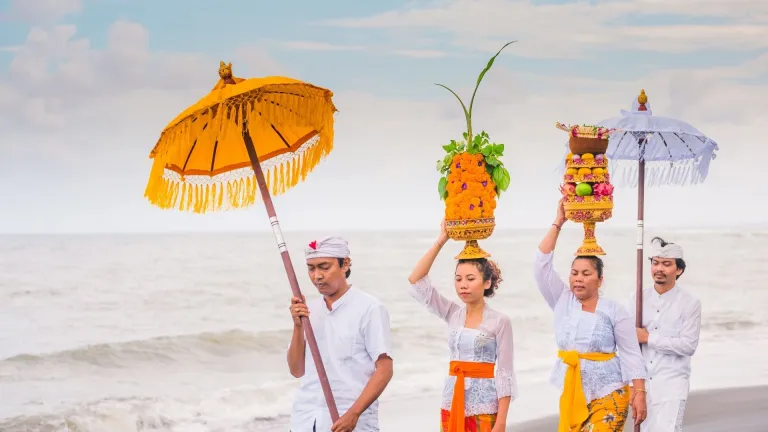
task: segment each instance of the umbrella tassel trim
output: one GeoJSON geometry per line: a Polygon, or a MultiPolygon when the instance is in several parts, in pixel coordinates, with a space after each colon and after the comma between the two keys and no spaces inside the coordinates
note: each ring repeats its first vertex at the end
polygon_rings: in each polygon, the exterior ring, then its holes
{"type": "MultiPolygon", "coordinates": [[[[656,161],[647,161],[645,171],[645,186],[650,187],[656,187],[668,185],[682,186],[689,185],[695,185],[703,182],[708,174],[708,164],[699,158],[674,162],[656,161]]],[[[639,175],[639,165],[637,161],[629,160],[613,160],[610,169],[612,181],[617,187],[637,187],[639,175]]]]}
{"type": "MultiPolygon", "coordinates": [[[[162,209],[174,209],[199,213],[242,208],[247,207],[255,203],[260,192],[252,169],[247,167],[212,176],[200,175],[182,175],[172,170],[164,168],[163,158],[156,157],[145,191],[145,197],[153,204],[162,209]]],[[[314,138],[306,143],[300,151],[285,154],[262,162],[268,189],[273,195],[281,195],[306,179],[307,175],[330,153],[333,147],[333,128],[331,123],[314,138]]]]}

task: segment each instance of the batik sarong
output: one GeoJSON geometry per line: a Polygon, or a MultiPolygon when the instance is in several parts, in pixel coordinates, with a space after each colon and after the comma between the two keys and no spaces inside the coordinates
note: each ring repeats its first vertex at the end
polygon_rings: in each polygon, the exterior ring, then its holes
{"type": "Polygon", "coordinates": [[[602,398],[594,400],[588,404],[589,416],[579,429],[574,428],[571,432],[622,432],[627,419],[630,399],[630,393],[629,386],[625,386],[602,398]]]}
{"type": "MultiPolygon", "coordinates": [[[[490,432],[495,424],[497,416],[496,414],[479,414],[465,417],[463,432],[490,432]]],[[[441,425],[440,432],[447,432],[449,427],[450,411],[442,409],[441,412],[441,425]]]]}

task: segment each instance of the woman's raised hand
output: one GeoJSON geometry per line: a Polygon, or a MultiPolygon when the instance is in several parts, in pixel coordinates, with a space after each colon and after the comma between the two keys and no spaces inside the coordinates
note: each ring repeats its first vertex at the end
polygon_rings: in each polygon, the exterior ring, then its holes
{"type": "Polygon", "coordinates": [[[564,205],[565,197],[563,197],[558,201],[558,205],[556,214],[556,218],[554,223],[559,226],[562,226],[567,220],[567,219],[565,215],[564,205]]]}
{"type": "Polygon", "coordinates": [[[445,219],[444,218],[441,222],[440,229],[440,234],[437,240],[440,245],[443,246],[448,241],[449,237],[447,233],[447,231],[445,223],[445,219]]]}

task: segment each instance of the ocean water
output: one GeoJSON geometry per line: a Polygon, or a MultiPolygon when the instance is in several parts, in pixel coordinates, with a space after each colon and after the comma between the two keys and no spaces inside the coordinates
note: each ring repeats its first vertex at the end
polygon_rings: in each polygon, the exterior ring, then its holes
{"type": "MultiPolygon", "coordinates": [[[[290,337],[289,286],[271,234],[211,234],[0,236],[0,430],[4,432],[284,431],[297,381],[288,374],[284,351],[290,337]]],[[[768,383],[768,367],[763,361],[768,338],[767,231],[650,231],[647,238],[659,234],[684,246],[689,269],[680,282],[703,301],[703,326],[699,350],[694,358],[693,389],[768,383]]],[[[382,403],[436,395],[440,391],[447,366],[447,348],[444,325],[407,295],[407,278],[412,266],[436,237],[432,232],[360,232],[342,234],[350,240],[353,261],[351,282],[381,299],[388,307],[392,318],[395,367],[395,377],[382,398],[382,403]]],[[[481,244],[502,267],[504,282],[490,304],[512,316],[518,378],[521,384],[521,399],[535,397],[537,387],[545,385],[555,354],[551,314],[534,285],[531,273],[532,256],[543,231],[499,231],[481,244]]],[[[634,288],[635,274],[634,231],[597,227],[598,240],[607,251],[605,295],[624,300],[634,288]]],[[[303,291],[309,298],[317,295],[304,272],[302,246],[323,233],[290,233],[286,236],[303,291]]],[[[446,295],[452,296],[453,258],[462,246],[451,241],[430,273],[446,295]]],[[[582,234],[578,225],[563,229],[556,260],[564,276],[582,234]]],[[[512,413],[511,422],[554,412],[554,399],[538,412],[512,413]]]]}

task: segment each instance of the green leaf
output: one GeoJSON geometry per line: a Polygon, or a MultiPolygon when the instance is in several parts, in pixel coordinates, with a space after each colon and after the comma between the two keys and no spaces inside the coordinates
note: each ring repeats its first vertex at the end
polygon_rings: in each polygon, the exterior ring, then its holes
{"type": "Polygon", "coordinates": [[[490,155],[492,150],[490,146],[484,146],[481,151],[481,152],[486,158],[490,155]]]}
{"type": "Polygon", "coordinates": [[[492,179],[497,186],[497,187],[501,184],[502,178],[502,172],[503,168],[501,167],[494,167],[493,171],[491,175],[492,179]]]}
{"type": "Polygon", "coordinates": [[[510,175],[507,169],[503,167],[497,166],[494,170],[492,176],[494,182],[497,186],[500,191],[504,191],[509,187],[510,183],[510,175]]]}
{"type": "Polygon", "coordinates": [[[493,146],[494,148],[493,153],[497,155],[498,156],[503,156],[504,148],[505,150],[505,145],[503,144],[494,144],[493,146]]]}
{"type": "Polygon", "coordinates": [[[444,164],[442,160],[438,160],[437,163],[436,167],[437,171],[442,172],[443,169],[445,164],[444,164]]]}
{"type": "Polygon", "coordinates": [[[447,196],[447,183],[448,181],[446,177],[441,177],[439,181],[438,187],[438,191],[441,199],[445,199],[447,196]]]}
{"type": "Polygon", "coordinates": [[[453,146],[449,144],[450,145],[443,145],[442,147],[446,152],[450,152],[453,148],[453,146]]]}
{"type": "Polygon", "coordinates": [[[443,164],[449,166],[451,164],[453,157],[451,154],[447,154],[443,159],[443,164]]]}
{"type": "MultiPolygon", "coordinates": [[[[461,99],[453,90],[446,86],[441,84],[435,84],[437,85],[444,88],[453,94],[460,103],[464,112],[465,117],[467,124],[467,130],[471,130],[471,116],[464,103],[461,99]]],[[[466,132],[465,134],[465,140],[466,138],[466,132]]]]}
{"type": "MultiPolygon", "coordinates": [[[[494,156],[493,155],[486,157],[485,161],[486,163],[487,164],[496,167],[500,164],[500,161],[494,156]]],[[[494,181],[495,182],[496,182],[495,178],[494,181]]]]}
{"type": "Polygon", "coordinates": [[[462,152],[466,150],[466,143],[462,142],[457,148],[458,152],[462,152]]]}
{"type": "Polygon", "coordinates": [[[505,44],[488,62],[486,66],[483,70],[478,77],[476,85],[470,103],[470,107],[468,113],[469,118],[471,119],[472,110],[475,96],[478,88],[485,74],[489,71],[493,64],[495,60],[504,48],[517,41],[512,41],[505,44]]]}
{"type": "Polygon", "coordinates": [[[486,170],[489,175],[493,180],[493,172],[495,169],[495,167],[486,163],[485,166],[486,170]]]}

